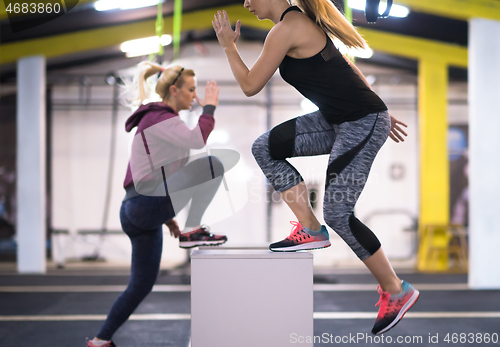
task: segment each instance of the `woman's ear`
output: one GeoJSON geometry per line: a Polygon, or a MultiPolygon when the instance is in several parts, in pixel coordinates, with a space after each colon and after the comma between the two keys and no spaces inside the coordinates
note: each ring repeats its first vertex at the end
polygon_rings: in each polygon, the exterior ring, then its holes
{"type": "Polygon", "coordinates": [[[169,94],[173,96],[176,96],[177,94],[178,89],[177,88],[175,85],[171,85],[169,88],[169,94]]]}

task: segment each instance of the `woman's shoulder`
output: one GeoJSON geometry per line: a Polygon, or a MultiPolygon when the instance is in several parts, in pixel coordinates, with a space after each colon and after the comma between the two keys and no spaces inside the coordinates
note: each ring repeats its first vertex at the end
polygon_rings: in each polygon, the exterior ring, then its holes
{"type": "Polygon", "coordinates": [[[290,11],[279,24],[280,24],[280,30],[287,33],[287,34],[292,41],[290,50],[287,54],[295,58],[300,58],[309,57],[315,54],[325,46],[325,32],[312,20],[304,13],[296,11],[290,11]]]}
{"type": "Polygon", "coordinates": [[[279,26],[282,30],[286,31],[290,34],[292,34],[296,37],[309,37],[318,33],[322,34],[323,30],[311,19],[303,12],[294,11],[290,11],[284,18],[283,20],[276,25],[273,29],[279,26]]]}
{"type": "Polygon", "coordinates": [[[305,13],[297,11],[290,11],[284,16],[282,20],[274,26],[280,26],[289,30],[293,30],[293,31],[302,29],[310,26],[315,24],[305,13]]]}
{"type": "Polygon", "coordinates": [[[284,16],[283,20],[277,23],[272,28],[269,32],[266,38],[266,41],[275,40],[291,42],[296,42],[297,37],[302,36],[305,31],[310,32],[312,27],[310,26],[315,26],[314,22],[311,21],[306,15],[301,12],[295,11],[291,11],[284,16]]]}
{"type": "Polygon", "coordinates": [[[162,122],[168,121],[168,124],[172,125],[178,122],[178,121],[182,122],[175,111],[170,107],[165,107],[166,104],[156,103],[156,105],[152,105],[141,120],[139,128],[145,129],[162,122]]]}

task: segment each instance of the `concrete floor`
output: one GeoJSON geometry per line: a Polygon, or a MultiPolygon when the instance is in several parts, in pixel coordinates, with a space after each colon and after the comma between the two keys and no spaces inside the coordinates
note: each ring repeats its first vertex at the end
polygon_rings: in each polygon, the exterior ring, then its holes
{"type": "MultiPolygon", "coordinates": [[[[384,339],[374,337],[370,333],[378,307],[373,306],[379,299],[374,279],[363,271],[322,271],[315,273],[314,311],[315,315],[314,328],[315,346],[380,346],[386,344],[405,346],[500,346],[500,290],[478,291],[467,290],[466,275],[434,275],[413,273],[409,271],[398,272],[401,277],[421,289],[421,296],[418,302],[395,328],[384,335],[384,339]],[[497,334],[496,343],[479,342],[479,336],[484,338],[485,334],[497,334]],[[445,339],[449,333],[449,344],[445,339]]],[[[100,268],[49,270],[47,275],[17,275],[14,270],[0,269],[0,347],[85,347],[85,337],[94,337],[110,307],[128,281],[128,269],[108,269],[100,268]]],[[[132,318],[116,333],[114,340],[118,347],[146,346],[150,347],[161,346],[189,347],[190,341],[190,306],[189,275],[181,272],[164,270],[160,274],[156,288],[139,307],[132,318]],[[148,314],[162,314],[155,317],[148,314]]]]}

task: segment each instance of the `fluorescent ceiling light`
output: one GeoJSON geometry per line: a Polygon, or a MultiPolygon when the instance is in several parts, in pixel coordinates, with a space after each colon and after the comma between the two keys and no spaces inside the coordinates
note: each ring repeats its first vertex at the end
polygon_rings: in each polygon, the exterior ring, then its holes
{"type": "Polygon", "coordinates": [[[127,10],[128,9],[133,9],[152,6],[158,4],[158,0],[99,0],[94,3],[94,8],[98,11],[103,11],[115,9],[127,10]]]}
{"type": "Polygon", "coordinates": [[[367,59],[371,58],[373,55],[373,51],[372,49],[368,47],[367,49],[357,49],[349,48],[347,49],[345,54],[349,55],[347,56],[352,56],[360,58],[367,59]]]}
{"type": "Polygon", "coordinates": [[[146,55],[159,52],[160,45],[165,46],[172,42],[172,37],[169,35],[162,35],[161,38],[157,36],[127,41],[121,44],[121,48],[122,52],[125,52],[127,57],[132,57],[146,55]]]}
{"type": "MultiPolygon", "coordinates": [[[[390,16],[402,18],[407,17],[410,11],[407,7],[401,5],[393,4],[391,8],[390,15],[389,13],[390,16]]],[[[360,10],[364,11],[365,9],[366,4],[366,0],[348,0],[348,6],[354,9],[360,10]]],[[[381,2],[379,6],[379,14],[383,14],[387,6],[387,2],[381,2]]]]}
{"type": "Polygon", "coordinates": [[[335,38],[334,43],[335,45],[342,54],[347,55],[351,57],[355,57],[367,59],[371,58],[373,54],[373,50],[370,48],[363,49],[347,48],[340,40],[336,39],[335,38]]]}

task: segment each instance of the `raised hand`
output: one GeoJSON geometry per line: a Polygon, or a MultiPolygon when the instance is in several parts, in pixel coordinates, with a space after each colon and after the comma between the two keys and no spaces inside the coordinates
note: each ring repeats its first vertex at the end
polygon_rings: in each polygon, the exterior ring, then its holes
{"type": "Polygon", "coordinates": [[[196,100],[202,107],[206,105],[210,105],[217,106],[220,88],[215,81],[208,81],[205,88],[205,96],[204,100],[200,100],[197,95],[195,98],[196,100]]]}
{"type": "Polygon", "coordinates": [[[391,115],[391,127],[389,137],[394,141],[397,143],[402,142],[404,142],[404,139],[402,135],[407,136],[406,132],[400,128],[399,124],[405,127],[407,127],[408,126],[404,123],[398,120],[391,115]]]}
{"type": "Polygon", "coordinates": [[[227,14],[225,10],[219,11],[214,15],[214,19],[212,22],[212,24],[217,36],[217,38],[222,47],[226,47],[234,43],[236,43],[240,35],[241,21],[242,20],[238,20],[235,26],[235,30],[233,31],[227,14]]]}

